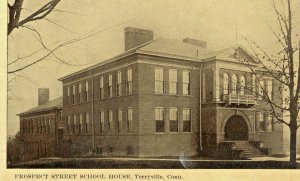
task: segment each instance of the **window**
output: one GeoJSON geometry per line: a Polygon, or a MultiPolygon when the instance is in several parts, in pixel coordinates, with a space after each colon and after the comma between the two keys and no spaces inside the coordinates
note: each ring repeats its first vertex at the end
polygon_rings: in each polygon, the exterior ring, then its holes
{"type": "Polygon", "coordinates": [[[128,108],[127,111],[127,130],[130,134],[132,131],[132,121],[133,117],[132,112],[132,108],[128,108]]]}
{"type": "Polygon", "coordinates": [[[127,94],[132,94],[132,69],[127,69],[127,82],[126,87],[127,89],[126,90],[127,94]]]}
{"type": "MultiPolygon", "coordinates": [[[[47,121],[47,132],[50,133],[50,128],[51,128],[51,125],[50,125],[51,123],[50,120],[51,118],[49,117],[47,121]]],[[[33,132],[33,129],[32,129],[32,132],[33,132]]],[[[31,120],[31,121],[33,121],[31,120]]],[[[33,127],[32,128],[33,128],[33,127]]]]}
{"type": "Polygon", "coordinates": [[[183,83],[182,87],[183,89],[183,95],[190,95],[190,72],[188,71],[183,71],[183,81],[182,79],[183,83]]]}
{"type": "Polygon", "coordinates": [[[80,114],[80,116],[78,128],[78,132],[81,133],[82,132],[83,118],[83,114],[80,114]]]}
{"type": "Polygon", "coordinates": [[[228,95],[229,93],[229,78],[227,73],[226,72],[223,76],[223,93],[224,95],[228,95]]]}
{"type": "Polygon", "coordinates": [[[118,133],[121,133],[122,131],[122,109],[118,109],[118,133]]]}
{"type": "MultiPolygon", "coordinates": [[[[70,115],[67,116],[67,132],[70,133],[71,129],[70,126],[71,126],[71,118],[70,115]]],[[[38,124],[38,130],[39,130],[39,124],[38,124]]],[[[38,122],[39,123],[39,122],[38,122]]]]}
{"type": "Polygon", "coordinates": [[[88,98],[89,94],[88,96],[89,85],[88,81],[86,81],[85,86],[85,101],[88,102],[89,101],[88,98]]]}
{"type": "MultiPolygon", "coordinates": [[[[39,133],[42,133],[42,124],[41,120],[42,122],[41,118],[38,118],[38,123],[39,127],[38,131],[39,129],[39,133]]],[[[26,125],[26,131],[25,131],[27,134],[27,124],[26,125]]],[[[26,122],[27,123],[27,120],[26,122]]]]}
{"type": "MultiPolygon", "coordinates": [[[[75,126],[77,123],[76,114],[74,114],[73,117],[72,132],[75,133],[75,126]]],[[[80,123],[79,125],[79,129],[80,129],[80,123]]],[[[79,131],[79,132],[80,132],[81,131],[79,131]]]]}
{"type": "Polygon", "coordinates": [[[73,87],[72,92],[72,104],[75,104],[75,93],[76,89],[75,85],[71,86],[73,87]]]}
{"type": "Polygon", "coordinates": [[[239,94],[244,95],[245,93],[245,78],[246,77],[242,76],[240,78],[240,90],[239,94]]]}
{"type": "Polygon", "coordinates": [[[176,108],[170,108],[170,132],[178,132],[178,109],[176,108]]]}
{"type": "Polygon", "coordinates": [[[43,131],[45,134],[47,130],[46,129],[47,124],[47,120],[46,116],[43,120],[43,131]]]}
{"type": "Polygon", "coordinates": [[[252,74],[252,95],[255,96],[256,94],[256,78],[255,74],[252,74]]]}
{"type": "Polygon", "coordinates": [[[108,149],[108,153],[111,154],[113,153],[113,147],[109,147],[108,149]]]}
{"type": "Polygon", "coordinates": [[[101,155],[102,153],[102,148],[99,146],[97,146],[96,149],[96,154],[101,155]]]}
{"type": "Polygon", "coordinates": [[[272,100],[273,98],[273,81],[271,80],[267,80],[266,83],[266,90],[268,97],[268,99],[272,100]]]}
{"type": "Polygon", "coordinates": [[[163,72],[163,68],[155,68],[155,93],[161,94],[164,93],[164,85],[163,72]]]}
{"type": "Polygon", "coordinates": [[[70,104],[70,86],[68,86],[67,89],[67,93],[68,103],[66,104],[70,104]]]}
{"type": "Polygon", "coordinates": [[[112,111],[108,111],[108,128],[109,132],[112,132],[113,128],[113,112],[112,111]]]}
{"type": "Polygon", "coordinates": [[[267,120],[266,119],[267,123],[267,130],[270,131],[274,131],[274,129],[273,125],[274,127],[273,116],[271,113],[266,113],[267,115],[266,114],[267,120]]]}
{"type": "Polygon", "coordinates": [[[231,78],[231,92],[232,94],[236,94],[237,93],[236,89],[237,91],[237,77],[234,73],[231,78]]]}
{"type": "Polygon", "coordinates": [[[103,133],[104,129],[104,112],[100,112],[99,114],[100,124],[100,133],[103,133]]]}
{"type": "Polygon", "coordinates": [[[263,131],[265,127],[264,122],[264,116],[263,112],[257,112],[257,117],[258,121],[257,130],[259,131],[263,131]]]}
{"type": "Polygon", "coordinates": [[[164,132],[164,108],[162,107],[156,107],[155,110],[155,118],[156,124],[155,122],[156,126],[156,132],[159,133],[164,132]]]}
{"type": "Polygon", "coordinates": [[[122,75],[120,71],[118,71],[117,74],[117,92],[116,90],[117,96],[121,96],[122,92],[122,75]]]}
{"type": "Polygon", "coordinates": [[[82,83],[79,83],[79,90],[78,99],[78,103],[81,103],[81,98],[82,100],[81,96],[82,98],[82,83]]]}
{"type": "Polygon", "coordinates": [[[175,69],[170,69],[169,72],[169,93],[172,94],[177,94],[177,70],[175,69]]]}
{"type": "Polygon", "coordinates": [[[89,131],[89,114],[87,113],[84,115],[86,116],[85,119],[85,124],[84,129],[85,127],[85,132],[88,133],[89,131]]]}
{"type": "Polygon", "coordinates": [[[104,88],[103,77],[100,77],[99,82],[99,99],[103,99],[104,97],[104,88]]]}
{"type": "Polygon", "coordinates": [[[112,75],[109,75],[108,78],[108,97],[110,97],[111,99],[112,95],[112,75]]]}
{"type": "Polygon", "coordinates": [[[183,132],[191,132],[191,110],[188,108],[184,109],[183,110],[183,132]]]}
{"type": "Polygon", "coordinates": [[[64,121],[63,120],[63,113],[64,112],[60,111],[60,122],[64,121]]]}
{"type": "MultiPolygon", "coordinates": [[[[29,132],[33,133],[33,121],[34,120],[30,119],[30,127],[31,131],[29,132]]],[[[49,119],[50,119],[50,118],[49,117],[49,119]]]]}
{"type": "Polygon", "coordinates": [[[261,100],[262,100],[264,93],[264,89],[263,91],[264,87],[264,80],[259,80],[258,91],[258,99],[261,100]]]}

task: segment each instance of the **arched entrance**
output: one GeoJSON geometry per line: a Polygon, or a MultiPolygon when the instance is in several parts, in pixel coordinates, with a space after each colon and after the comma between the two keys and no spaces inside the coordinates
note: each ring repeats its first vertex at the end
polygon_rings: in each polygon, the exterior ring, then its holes
{"type": "Polygon", "coordinates": [[[247,124],[243,117],[239,115],[234,115],[230,117],[226,123],[225,128],[225,140],[248,140],[248,129],[247,124]]]}

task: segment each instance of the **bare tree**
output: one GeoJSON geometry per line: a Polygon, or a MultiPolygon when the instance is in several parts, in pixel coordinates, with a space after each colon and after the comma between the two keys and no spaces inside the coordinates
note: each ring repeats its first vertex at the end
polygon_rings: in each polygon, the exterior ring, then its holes
{"type": "MultiPolygon", "coordinates": [[[[275,117],[277,121],[289,127],[290,133],[290,162],[294,168],[296,165],[296,148],[297,130],[300,125],[300,116],[299,118],[300,103],[300,53],[297,61],[297,56],[296,52],[299,51],[299,46],[294,41],[294,37],[298,37],[293,35],[293,17],[291,0],[280,1],[276,2],[273,0],[272,4],[275,12],[277,21],[279,25],[279,31],[277,32],[269,26],[270,30],[275,37],[280,48],[280,51],[275,54],[269,53],[265,51],[256,43],[246,38],[246,40],[252,51],[255,59],[259,61],[268,75],[281,84],[278,91],[285,94],[284,99],[280,103],[273,100],[272,97],[268,96],[268,91],[264,85],[257,85],[261,88],[264,99],[268,102],[271,108],[270,110],[275,117]],[[287,114],[287,116],[283,116],[283,112],[287,114]]],[[[261,75],[247,61],[245,56],[242,61],[246,62],[254,75],[259,79],[261,75]]]]}
{"type": "Polygon", "coordinates": [[[24,0],[14,0],[14,1],[13,5],[12,5],[8,3],[9,13],[9,18],[7,34],[9,35],[14,29],[24,25],[30,22],[39,20],[44,19],[47,15],[51,13],[56,6],[57,6],[60,1],[61,0],[51,0],[41,7],[41,8],[34,12],[30,15],[22,20],[20,20],[21,14],[23,7],[24,0]]]}

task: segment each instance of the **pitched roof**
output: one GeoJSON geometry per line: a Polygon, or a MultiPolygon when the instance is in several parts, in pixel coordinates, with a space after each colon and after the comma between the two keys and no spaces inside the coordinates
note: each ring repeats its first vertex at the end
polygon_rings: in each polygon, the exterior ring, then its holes
{"type": "Polygon", "coordinates": [[[58,97],[60,98],[57,98],[47,102],[47,103],[40,105],[34,108],[28,110],[24,112],[18,114],[20,117],[20,115],[24,115],[28,114],[33,113],[41,112],[54,109],[62,109],[63,104],[63,100],[62,97],[58,97]]]}
{"type": "Polygon", "coordinates": [[[185,58],[183,57],[189,58],[193,58],[201,60],[204,55],[209,53],[213,51],[206,48],[202,47],[201,46],[192,44],[177,40],[162,38],[160,38],[142,47],[138,48],[139,53],[140,52],[151,53],[157,53],[161,55],[167,55],[176,56],[179,58],[185,58]]]}
{"type": "Polygon", "coordinates": [[[58,79],[60,81],[72,76],[103,65],[114,61],[123,57],[125,57],[135,53],[154,55],[165,57],[169,57],[181,59],[186,60],[201,62],[205,61],[208,59],[213,58],[221,60],[230,61],[241,63],[241,61],[237,60],[234,57],[235,50],[238,48],[242,50],[252,58],[251,63],[257,63],[246,50],[243,46],[239,45],[230,47],[222,50],[217,51],[213,51],[203,47],[196,45],[177,40],[162,38],[158,38],[126,51],[116,56],[111,58],[104,61],[98,62],[95,64],[81,70],[65,76],[58,79]]]}

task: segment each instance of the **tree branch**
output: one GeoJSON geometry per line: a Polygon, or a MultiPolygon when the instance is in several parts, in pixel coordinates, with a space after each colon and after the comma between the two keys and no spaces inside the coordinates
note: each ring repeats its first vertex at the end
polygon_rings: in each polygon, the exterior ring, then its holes
{"type": "Polygon", "coordinates": [[[21,13],[23,2],[25,0],[15,0],[15,2],[13,6],[10,6],[8,3],[9,13],[9,17],[8,30],[7,34],[9,35],[14,29],[19,27],[20,26],[24,25],[29,22],[43,19],[49,14],[52,12],[52,11],[57,5],[61,0],[51,0],[39,9],[21,21],[19,21],[21,13]]]}

